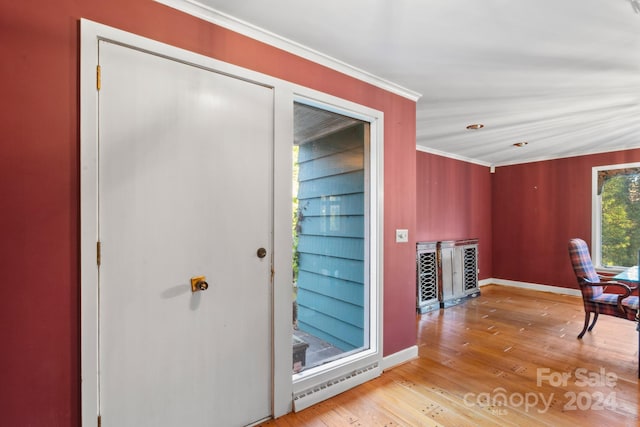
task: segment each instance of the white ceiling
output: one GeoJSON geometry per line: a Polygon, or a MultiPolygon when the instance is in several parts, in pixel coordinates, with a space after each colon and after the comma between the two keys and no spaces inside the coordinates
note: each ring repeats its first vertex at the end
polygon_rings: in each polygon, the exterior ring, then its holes
{"type": "Polygon", "coordinates": [[[274,35],[330,57],[421,95],[417,103],[417,149],[483,164],[496,166],[584,154],[640,147],[640,0],[500,0],[468,1],[440,0],[200,0],[201,4],[250,24],[274,35]],[[465,129],[471,123],[483,123],[485,128],[473,131],[465,129]],[[511,144],[527,141],[527,146],[518,149],[511,144]]]}

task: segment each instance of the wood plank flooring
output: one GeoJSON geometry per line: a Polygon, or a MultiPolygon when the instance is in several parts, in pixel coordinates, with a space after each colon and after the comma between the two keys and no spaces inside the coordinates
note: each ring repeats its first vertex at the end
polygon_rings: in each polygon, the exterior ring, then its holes
{"type": "Polygon", "coordinates": [[[279,427],[300,426],[387,426],[638,426],[639,387],[638,382],[638,335],[634,323],[602,315],[595,328],[580,341],[576,338],[582,327],[584,316],[581,300],[576,297],[493,285],[482,287],[482,296],[457,306],[417,316],[419,358],[387,371],[378,378],[298,413],[292,413],[262,425],[279,427]]]}

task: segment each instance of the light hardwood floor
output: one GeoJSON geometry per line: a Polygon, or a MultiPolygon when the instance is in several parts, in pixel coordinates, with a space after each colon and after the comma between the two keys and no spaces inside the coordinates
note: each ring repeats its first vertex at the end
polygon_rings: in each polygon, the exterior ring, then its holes
{"type": "Polygon", "coordinates": [[[387,426],[638,426],[638,335],[633,322],[601,315],[595,328],[580,341],[576,337],[582,327],[584,316],[581,300],[577,297],[491,285],[482,288],[482,296],[457,306],[417,316],[419,358],[387,371],[380,377],[308,409],[267,422],[263,426],[387,426]]]}

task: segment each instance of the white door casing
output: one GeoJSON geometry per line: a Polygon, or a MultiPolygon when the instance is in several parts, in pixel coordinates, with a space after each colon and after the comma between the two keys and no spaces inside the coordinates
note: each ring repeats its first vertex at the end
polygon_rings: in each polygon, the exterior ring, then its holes
{"type": "Polygon", "coordinates": [[[99,320],[100,410],[103,426],[245,425],[271,416],[271,257],[258,258],[257,250],[264,247],[269,255],[272,249],[272,211],[273,89],[144,52],[103,41],[98,48],[102,83],[99,98],[99,238],[101,242],[101,263],[99,275],[99,320]],[[191,292],[190,277],[204,275],[210,287],[205,291],[191,292]]]}
{"type": "MultiPolygon", "coordinates": [[[[371,360],[382,361],[382,299],[383,219],[383,112],[272,77],[85,19],[81,19],[80,80],[80,180],[81,321],[81,393],[82,425],[94,427],[99,414],[98,359],[98,269],[96,264],[98,232],[98,91],[96,87],[96,66],[98,62],[98,47],[101,41],[108,41],[175,60],[207,70],[212,70],[271,88],[273,92],[273,157],[271,166],[273,235],[270,254],[272,265],[272,308],[268,322],[272,339],[272,414],[277,418],[293,409],[292,394],[299,390],[322,385],[332,378],[341,378],[351,372],[371,365],[371,360]],[[291,142],[293,138],[293,103],[302,99],[314,105],[371,123],[371,175],[368,184],[371,191],[370,263],[369,267],[372,283],[372,324],[376,329],[372,337],[377,343],[375,351],[365,357],[353,358],[348,364],[308,378],[294,386],[291,376],[292,359],[291,348],[291,266],[291,142]]],[[[335,394],[347,388],[350,381],[340,381],[341,386],[329,387],[335,394]]],[[[202,294],[199,299],[201,308],[206,295],[202,294]]],[[[242,351],[252,348],[250,344],[245,344],[242,351]]],[[[102,250],[107,251],[108,242],[104,242],[102,250]]],[[[175,294],[179,294],[176,282],[175,294]]],[[[174,295],[168,291],[165,296],[174,295]]]]}

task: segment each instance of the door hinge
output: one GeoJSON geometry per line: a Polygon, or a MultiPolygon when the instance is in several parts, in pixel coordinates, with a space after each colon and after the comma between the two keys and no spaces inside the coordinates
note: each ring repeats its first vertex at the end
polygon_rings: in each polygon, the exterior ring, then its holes
{"type": "Polygon", "coordinates": [[[96,72],[96,87],[99,92],[101,88],[101,66],[99,65],[97,65],[96,72]]]}
{"type": "Polygon", "coordinates": [[[101,415],[98,415],[97,422],[97,426],[100,427],[101,427],[101,415]]]}
{"type": "Polygon", "coordinates": [[[101,264],[101,243],[102,242],[98,241],[96,247],[96,253],[97,257],[96,262],[97,260],[97,265],[100,266],[101,264]]]}

